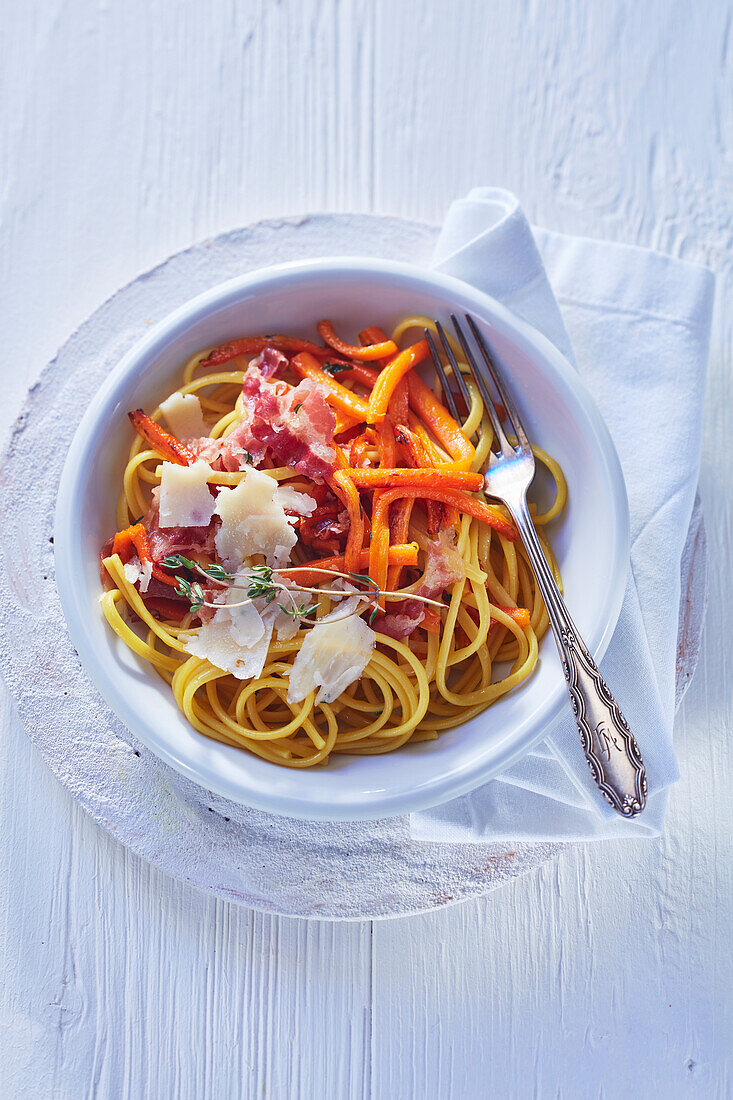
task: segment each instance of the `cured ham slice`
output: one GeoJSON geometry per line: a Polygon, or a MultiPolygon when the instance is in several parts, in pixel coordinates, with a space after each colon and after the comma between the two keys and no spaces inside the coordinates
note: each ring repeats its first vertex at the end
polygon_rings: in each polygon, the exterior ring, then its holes
{"type": "MultiPolygon", "coordinates": [[[[426,550],[427,562],[424,578],[414,594],[433,599],[440,595],[443,591],[465,577],[465,568],[462,557],[457,548],[452,528],[443,528],[440,532],[438,538],[430,542],[426,550]]],[[[425,618],[425,606],[421,601],[407,598],[397,610],[386,614],[377,625],[380,632],[399,640],[409,637],[425,618]]]]}

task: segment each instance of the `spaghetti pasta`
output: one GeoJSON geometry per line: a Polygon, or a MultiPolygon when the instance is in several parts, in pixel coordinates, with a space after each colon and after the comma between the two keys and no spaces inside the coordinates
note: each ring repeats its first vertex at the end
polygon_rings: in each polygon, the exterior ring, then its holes
{"type": "MultiPolygon", "coordinates": [[[[284,767],[303,768],[326,763],[333,754],[382,754],[428,739],[475,716],[531,676],[549,620],[524,551],[506,509],[485,499],[480,474],[493,443],[492,424],[473,381],[455,349],[471,401],[461,426],[451,417],[439,393],[416,373],[424,344],[402,340],[412,330],[435,329],[429,318],[408,317],[388,337],[376,326],[364,327],[361,347],[339,339],[329,321],[317,327],[327,347],[296,337],[247,337],[201,351],[184,365],[177,395],[196,395],[208,434],[198,439],[178,439],[163,409],[130,411],[136,434],[124,469],[115,535],[101,551],[104,587],[100,607],[114,633],[166,681],[180,710],[199,733],[284,767]],[[199,522],[175,486],[193,485],[196,477],[206,503],[199,522]],[[160,523],[162,499],[168,511],[179,508],[188,521],[165,528],[160,523]],[[236,647],[245,657],[224,668],[236,647]],[[292,688],[307,673],[300,698],[292,688]]],[[[561,513],[568,495],[562,471],[553,458],[534,448],[556,489],[552,506],[534,516],[538,535],[558,583],[561,579],[544,528],[561,513]]]]}

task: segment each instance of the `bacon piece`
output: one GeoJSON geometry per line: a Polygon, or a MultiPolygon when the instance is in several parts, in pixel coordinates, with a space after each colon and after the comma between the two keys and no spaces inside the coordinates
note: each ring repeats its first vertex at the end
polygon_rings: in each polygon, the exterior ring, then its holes
{"type": "Polygon", "coordinates": [[[212,558],[216,558],[215,536],[221,521],[215,516],[207,527],[183,527],[161,528],[159,521],[158,489],[153,492],[153,501],[144,521],[148,537],[148,544],[151,557],[154,563],[159,564],[168,555],[179,553],[198,552],[212,558]]]}
{"type": "Polygon", "coordinates": [[[260,354],[250,362],[249,367],[258,369],[264,378],[268,380],[272,378],[288,366],[289,362],[288,358],[280,351],[273,347],[265,347],[260,354]]]}
{"type": "MultiPolygon", "coordinates": [[[[438,538],[431,541],[426,551],[427,561],[424,578],[414,594],[433,599],[439,596],[444,590],[465,577],[465,565],[456,545],[455,534],[452,528],[442,528],[438,538]]],[[[411,635],[415,629],[424,622],[427,606],[418,600],[408,598],[394,611],[387,613],[376,625],[376,629],[396,639],[402,639],[411,635]]]]}
{"type": "Polygon", "coordinates": [[[237,471],[252,461],[257,466],[268,454],[276,464],[290,466],[296,472],[320,482],[330,476],[336,466],[336,449],[333,441],[336,423],[335,414],[327,403],[325,388],[305,378],[294,388],[282,382],[268,382],[263,375],[261,366],[252,364],[246,371],[243,380],[244,409],[242,418],[230,434],[222,439],[200,438],[189,443],[196,456],[210,463],[215,470],[237,471]]]}
{"type": "Polygon", "coordinates": [[[410,636],[421,624],[425,616],[425,606],[422,602],[415,599],[407,599],[399,605],[399,610],[391,612],[385,615],[375,623],[375,630],[397,640],[401,640],[410,636]]]}
{"type": "Polygon", "coordinates": [[[244,377],[243,390],[246,405],[252,416],[249,429],[253,438],[265,447],[275,462],[292,467],[295,471],[315,480],[322,481],[332,473],[336,464],[336,453],[333,441],[336,421],[335,414],[326,401],[326,390],[307,378],[284,393],[275,386],[264,381],[258,370],[249,368],[244,377]]]}

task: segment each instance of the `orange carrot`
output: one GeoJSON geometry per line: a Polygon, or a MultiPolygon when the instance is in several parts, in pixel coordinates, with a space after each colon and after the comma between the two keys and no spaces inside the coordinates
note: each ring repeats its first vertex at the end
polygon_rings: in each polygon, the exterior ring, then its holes
{"type": "Polygon", "coordinates": [[[353,471],[337,470],[329,483],[336,494],[347,509],[349,517],[349,528],[344,556],[347,571],[358,572],[360,552],[362,548],[364,537],[364,513],[360,502],[359,495],[352,478],[353,471]]]}
{"type": "Polygon", "coordinates": [[[347,414],[341,411],[336,413],[336,424],[334,430],[334,436],[339,435],[359,425],[361,421],[354,419],[347,414]]]}
{"type": "Polygon", "coordinates": [[[146,530],[142,523],[138,523],[116,533],[110,553],[119,555],[121,560],[126,563],[130,560],[132,549],[136,551],[141,564],[152,566],[152,575],[169,586],[177,587],[178,580],[152,561],[146,530]]]}
{"type": "Polygon", "coordinates": [[[409,394],[407,378],[403,376],[398,383],[392,395],[389,405],[389,414],[395,426],[408,424],[409,406],[409,394]]]}
{"type": "Polygon", "coordinates": [[[378,426],[376,431],[380,465],[381,467],[394,468],[396,461],[396,446],[395,435],[389,418],[385,417],[378,426]]]}
{"type": "Polygon", "coordinates": [[[358,382],[366,388],[370,390],[373,388],[379,376],[379,371],[374,368],[361,363],[352,363],[347,371],[339,372],[339,378],[350,379],[358,382]]]}
{"type": "MultiPolygon", "coordinates": [[[[410,520],[414,502],[411,498],[396,500],[390,512],[389,522],[390,528],[390,537],[392,545],[396,543],[404,543],[408,537],[410,520]]],[[[393,562],[390,557],[387,579],[387,589],[394,590],[399,588],[402,570],[402,562],[393,562]]]]}
{"type": "Polygon", "coordinates": [[[387,413],[389,402],[399,382],[413,366],[420,362],[428,356],[429,350],[426,340],[422,340],[395,355],[381,371],[369,398],[367,422],[372,423],[379,423],[387,413]]]}
{"type": "MultiPolygon", "coordinates": [[[[359,339],[362,345],[371,345],[385,342],[389,339],[382,329],[377,326],[369,326],[359,333],[359,339]]],[[[380,370],[387,364],[388,358],[376,361],[380,370]]],[[[376,375],[380,372],[377,370],[376,375]]]]}
{"type": "MultiPolygon", "coordinates": [[[[529,609],[525,608],[496,605],[503,612],[511,618],[523,629],[528,629],[530,625],[530,614],[529,609]]],[[[498,624],[498,620],[491,618],[491,625],[498,624]]]]}
{"type": "Polygon", "coordinates": [[[141,409],[127,413],[133,426],[140,436],[167,461],[186,466],[196,462],[196,455],[174,436],[167,432],[141,409]]]}
{"type": "MultiPolygon", "coordinates": [[[[397,500],[407,498],[414,500],[436,499],[472,516],[490,526],[507,539],[513,541],[517,539],[518,533],[512,523],[506,519],[497,508],[458,491],[428,487],[402,487],[385,492],[374,507],[372,517],[372,552],[375,546],[375,530],[380,530],[385,523],[391,505],[397,500]]],[[[372,570],[382,561],[376,554],[374,558],[370,557],[370,574],[377,581],[377,576],[372,570]]]]}
{"type": "MultiPolygon", "coordinates": [[[[380,590],[386,590],[389,563],[390,531],[388,520],[389,512],[389,498],[393,496],[393,492],[382,494],[373,508],[371,538],[369,548],[370,552],[369,563],[369,575],[375,582],[380,590]]],[[[380,610],[385,611],[385,601],[380,596],[378,606],[380,610]]]]}
{"type": "Polygon", "coordinates": [[[362,422],[366,420],[368,406],[367,401],[355,394],[337,381],[333,377],[323,370],[315,358],[309,352],[304,352],[295,356],[290,363],[293,370],[302,377],[307,377],[322,384],[330,391],[328,395],[329,403],[358,422],[362,422]]]}
{"type": "MultiPolygon", "coordinates": [[[[290,566],[277,572],[287,576],[293,575],[293,579],[296,583],[309,586],[328,582],[328,577],[316,572],[317,569],[330,570],[337,572],[345,572],[345,563],[343,554],[332,557],[317,559],[300,566],[290,566]]],[[[414,543],[397,544],[391,543],[389,550],[389,567],[413,567],[417,565],[418,545],[414,543]]],[[[364,574],[369,566],[369,547],[360,550],[358,572],[364,574]]]]}
{"type": "Polygon", "coordinates": [[[483,476],[479,473],[457,470],[444,467],[350,469],[349,475],[356,487],[360,489],[411,487],[437,488],[447,490],[464,490],[470,492],[479,491],[483,484],[483,476]]]}
{"type": "Polygon", "coordinates": [[[426,604],[424,608],[423,618],[419,626],[431,633],[440,633],[441,619],[440,612],[436,609],[426,604]]]}
{"type": "Polygon", "coordinates": [[[375,360],[394,355],[397,351],[397,345],[391,340],[365,346],[349,345],[336,336],[331,321],[323,320],[317,324],[317,330],[326,343],[340,354],[348,358],[368,361],[375,360]]]}
{"type": "Polygon", "coordinates": [[[410,406],[416,414],[445,448],[460,468],[468,469],[475,457],[475,449],[457,423],[428,386],[412,371],[407,376],[410,406]]]}
{"type": "Polygon", "coordinates": [[[283,352],[296,353],[306,351],[319,358],[328,359],[331,350],[319,346],[305,339],[275,334],[272,335],[247,337],[231,341],[213,348],[199,365],[212,366],[217,366],[239,356],[257,354],[269,346],[283,352]]]}
{"type": "MultiPolygon", "coordinates": [[[[431,454],[426,444],[420,436],[403,426],[398,426],[396,433],[396,439],[403,447],[408,466],[417,467],[439,466],[440,462],[434,448],[430,447],[431,454]]],[[[443,506],[439,501],[427,501],[428,532],[433,538],[437,535],[442,524],[443,514],[443,506]]]]}

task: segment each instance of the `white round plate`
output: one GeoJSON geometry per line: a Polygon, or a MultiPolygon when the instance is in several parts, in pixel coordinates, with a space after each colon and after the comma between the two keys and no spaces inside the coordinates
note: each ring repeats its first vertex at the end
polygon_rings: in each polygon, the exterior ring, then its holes
{"type": "MultiPolygon", "coordinates": [[[[438,230],[422,223],[367,215],[317,215],[260,223],[224,233],[178,253],[124,287],[83,323],[44,370],[16,422],[0,471],[0,668],[26,732],[51,771],[92,819],[133,853],[162,870],[220,898],[269,913],[334,920],[396,917],[441,907],[482,895],[554,858],[564,847],[559,843],[473,844],[424,843],[411,840],[407,816],[355,823],[306,821],[279,817],[226,800],[173,771],[131,734],[95,691],[71,643],[55,586],[52,534],[54,506],[63,460],[83,410],[121,358],[155,319],[164,317],[183,299],[231,277],[272,262],[338,253],[405,258],[428,265],[438,230]],[[37,479],[37,455],[43,452],[46,478],[37,479]]],[[[690,681],[698,657],[707,588],[704,527],[699,506],[695,510],[682,563],[677,686],[678,702],[690,681]]]]}
{"type": "Polygon", "coordinates": [[[278,767],[197,734],[177,708],[169,688],[110,631],[99,610],[98,549],[114,529],[115,508],[125,454],[131,437],[126,410],[153,406],[176,385],[181,365],[196,350],[246,333],[282,331],[316,337],[314,323],[323,315],[333,318],[339,331],[349,334],[372,322],[388,329],[404,315],[419,314],[446,319],[450,311],[469,311],[478,319],[518,401],[531,438],[559,460],[568,479],[569,508],[550,533],[575,619],[597,658],[603,655],[615,626],[625,587],[628,562],[628,508],[621,468],[605,424],[574,370],[549,342],[491,298],[450,277],[402,263],[354,257],[292,263],[242,276],[200,294],[158,324],[122,358],[87,410],[69,448],[58,496],[55,527],[57,584],[72,639],[95,685],[119,717],[151,750],[184,775],[227,798],[269,812],[308,819],[355,820],[401,814],[447,801],[484,783],[536,744],[567,702],[563,677],[550,638],[543,643],[541,663],[529,681],[476,719],[443,734],[437,742],[407,746],[398,753],[371,757],[335,756],[328,766],[303,772],[278,767]]]}

